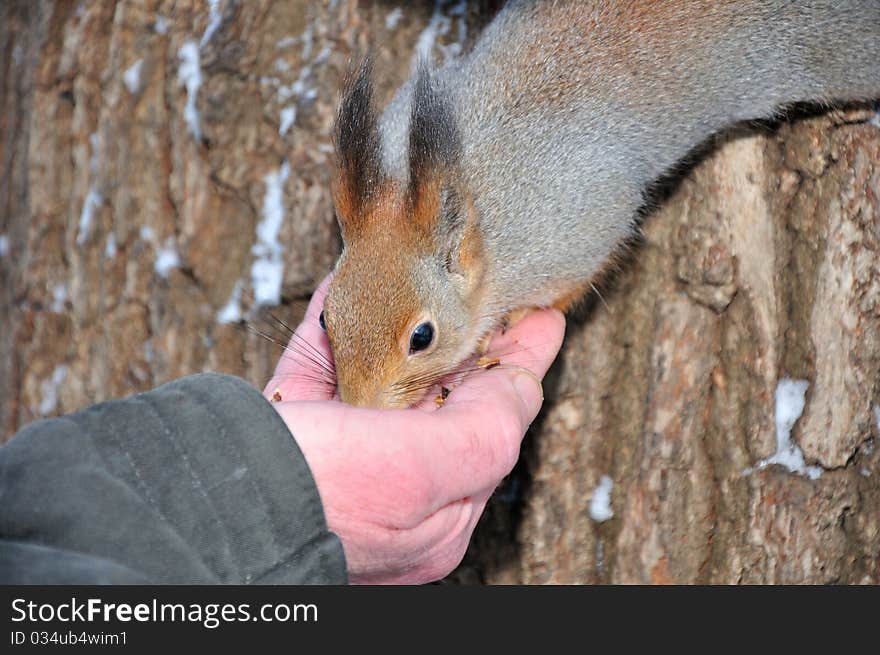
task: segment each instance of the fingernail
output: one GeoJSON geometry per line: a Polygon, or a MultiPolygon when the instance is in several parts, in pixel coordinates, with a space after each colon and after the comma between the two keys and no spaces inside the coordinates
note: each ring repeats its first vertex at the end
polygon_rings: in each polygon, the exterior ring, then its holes
{"type": "Polygon", "coordinates": [[[516,376],[513,381],[514,386],[522,398],[527,401],[532,401],[535,397],[535,392],[537,389],[537,395],[540,404],[544,401],[543,388],[541,382],[534,374],[527,370],[521,370],[516,376]]]}

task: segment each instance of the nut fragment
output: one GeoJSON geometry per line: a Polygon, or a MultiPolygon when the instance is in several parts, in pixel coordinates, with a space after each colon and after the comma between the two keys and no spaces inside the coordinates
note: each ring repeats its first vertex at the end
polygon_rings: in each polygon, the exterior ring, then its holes
{"type": "Polygon", "coordinates": [[[435,403],[438,408],[443,406],[451,390],[445,387],[441,387],[441,393],[435,397],[435,403]]]}
{"type": "Polygon", "coordinates": [[[481,368],[488,370],[500,365],[500,359],[483,356],[477,360],[476,365],[481,368]]]}
{"type": "Polygon", "coordinates": [[[272,398],[272,402],[281,402],[282,400],[282,396],[279,388],[276,388],[273,393],[272,398]]]}

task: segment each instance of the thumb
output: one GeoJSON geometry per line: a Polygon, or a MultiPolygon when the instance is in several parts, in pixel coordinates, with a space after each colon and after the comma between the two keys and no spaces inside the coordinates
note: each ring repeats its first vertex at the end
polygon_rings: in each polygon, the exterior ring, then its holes
{"type": "Polygon", "coordinates": [[[494,484],[510,472],[518,458],[521,441],[528,427],[537,415],[543,402],[541,380],[558,353],[564,334],[564,317],[557,310],[541,310],[529,315],[499,339],[500,349],[490,348],[489,355],[501,355],[499,366],[472,375],[452,391],[443,407],[429,415],[436,421],[424,435],[432,441],[431,476],[444,493],[441,502],[452,502],[494,484]]]}
{"type": "Polygon", "coordinates": [[[313,294],[302,321],[291,336],[290,340],[276,366],[273,376],[266,385],[263,393],[265,397],[271,399],[278,393],[283,401],[329,399],[333,397],[336,387],[335,373],[332,355],[327,337],[320,324],[319,319],[332,275],[331,273],[322,281],[313,294]]]}

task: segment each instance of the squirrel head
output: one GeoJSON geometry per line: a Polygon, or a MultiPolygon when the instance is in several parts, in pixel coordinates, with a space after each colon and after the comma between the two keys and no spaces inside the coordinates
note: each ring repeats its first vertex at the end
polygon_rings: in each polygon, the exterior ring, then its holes
{"type": "Polygon", "coordinates": [[[472,354],[480,337],[477,326],[484,270],[482,241],[477,226],[474,208],[456,173],[459,148],[453,115],[447,101],[437,92],[426,66],[421,67],[415,82],[409,130],[408,181],[395,180],[382,173],[378,121],[372,105],[369,60],[348,80],[334,131],[336,162],[332,193],[344,244],[324,305],[323,321],[334,357],[341,400],[354,405],[384,408],[407,407],[422,399],[430,387],[454,370],[455,366],[472,354]]]}

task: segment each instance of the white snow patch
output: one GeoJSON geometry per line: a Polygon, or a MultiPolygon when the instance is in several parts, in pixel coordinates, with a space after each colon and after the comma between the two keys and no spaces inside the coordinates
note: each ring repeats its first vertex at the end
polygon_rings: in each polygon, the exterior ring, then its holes
{"type": "Polygon", "coordinates": [[[809,385],[809,381],[784,378],[778,382],[775,394],[775,412],[777,451],[770,457],[760,461],[754,468],[749,468],[744,471],[746,475],[773,464],[781,465],[791,472],[805,476],[812,480],[818,479],[822,473],[822,468],[814,466],[806,466],[803,453],[796,443],[791,442],[791,430],[801,415],[805,406],[805,395],[809,385]]]}
{"type": "Polygon", "coordinates": [[[402,10],[399,6],[393,10],[386,16],[385,23],[385,27],[387,30],[391,30],[395,29],[403,14],[402,10]]]}
{"type": "Polygon", "coordinates": [[[273,86],[278,86],[277,97],[280,102],[284,102],[290,99],[294,95],[296,83],[289,85],[280,85],[280,81],[276,78],[262,78],[261,81],[265,83],[274,83],[273,86]]]}
{"type": "Polygon", "coordinates": [[[286,60],[279,58],[275,60],[274,65],[275,70],[282,73],[289,72],[291,68],[290,64],[286,60]]]}
{"type": "Polygon", "coordinates": [[[288,36],[279,40],[276,44],[275,48],[281,49],[289,47],[293,45],[298,41],[297,37],[293,36],[288,36]]]}
{"type": "Polygon", "coordinates": [[[58,405],[58,392],[61,385],[65,379],[68,373],[68,367],[65,365],[57,365],[49,377],[40,384],[42,397],[38,409],[40,415],[45,416],[50,414],[55,411],[58,405]]]}
{"type": "Polygon", "coordinates": [[[312,66],[321,65],[327,62],[332,54],[332,50],[330,46],[325,46],[319,53],[317,57],[312,61],[312,66]]]}
{"type": "Polygon", "coordinates": [[[611,519],[614,515],[611,505],[611,494],[613,487],[613,481],[609,476],[603,475],[600,479],[599,483],[593,492],[590,502],[589,510],[591,518],[598,522],[603,522],[611,519]]]}
{"type": "Polygon", "coordinates": [[[79,223],[79,228],[76,241],[77,245],[83,245],[87,241],[95,211],[100,207],[103,202],[103,198],[101,194],[94,189],[90,189],[87,194],[84,201],[79,223]]]}
{"type": "Polygon", "coordinates": [[[253,261],[251,272],[255,301],[256,305],[280,305],[280,295],[283,277],[283,263],[280,258],[270,257],[261,257],[253,261]]]}
{"type": "Polygon", "coordinates": [[[242,316],[242,310],[240,302],[242,287],[242,283],[240,279],[235,284],[228,302],[217,314],[217,322],[221,324],[235,323],[241,320],[242,316]]]}
{"type": "Polygon", "coordinates": [[[140,75],[143,64],[143,59],[139,59],[123,73],[123,80],[128,90],[132,94],[137,94],[140,89],[140,75]]]}
{"type": "Polygon", "coordinates": [[[0,237],[0,257],[4,257],[8,255],[10,248],[9,242],[9,238],[3,233],[0,237]]]}
{"type": "Polygon", "coordinates": [[[151,341],[145,341],[142,351],[144,359],[146,362],[151,364],[155,362],[156,356],[155,349],[151,341]]]}
{"type": "Polygon", "coordinates": [[[280,245],[277,241],[277,237],[284,216],[283,195],[283,186],[289,175],[289,163],[285,160],[278,171],[269,173],[263,178],[266,186],[263,205],[263,220],[257,225],[257,235],[260,242],[272,245],[280,250],[280,245]]]}
{"type": "Polygon", "coordinates": [[[450,25],[449,18],[441,14],[438,1],[428,25],[420,34],[417,40],[415,51],[416,60],[430,59],[433,48],[438,36],[447,33],[450,25]]]}
{"type": "Polygon", "coordinates": [[[280,80],[276,77],[265,77],[260,80],[278,87],[278,101],[283,102],[295,96],[301,100],[313,100],[318,97],[318,90],[308,83],[313,81],[314,67],[325,63],[329,57],[331,52],[330,48],[326,46],[313,61],[302,68],[296,81],[291,84],[286,85],[282,85],[280,80]]]}
{"type": "MultiPolygon", "coordinates": [[[[103,195],[92,186],[88,191],[84,200],[81,212],[78,231],[76,241],[77,245],[83,246],[88,239],[92,221],[96,210],[98,210],[104,201],[103,195]]],[[[91,174],[97,174],[99,167],[99,150],[100,142],[98,132],[93,132],[88,136],[91,152],[89,162],[89,170],[91,174]]]]}
{"type": "Polygon", "coordinates": [[[461,0],[457,3],[448,9],[448,14],[454,16],[465,16],[467,9],[467,0],[461,0]]]}
{"type": "Polygon", "coordinates": [[[116,256],[117,252],[117,246],[114,233],[111,232],[108,236],[106,240],[104,255],[106,259],[112,259],[116,256]]]}
{"type": "Polygon", "coordinates": [[[154,24],[154,29],[156,33],[163,35],[167,33],[168,29],[168,20],[163,16],[160,15],[156,17],[154,24]]]}
{"type": "Polygon", "coordinates": [[[873,125],[879,128],[880,128],[880,112],[877,112],[873,118],[868,122],[873,125]]]}
{"type": "MultiPolygon", "coordinates": [[[[295,98],[294,104],[288,105],[281,110],[279,118],[279,134],[283,137],[294,123],[300,102],[312,102],[317,98],[318,92],[314,86],[315,68],[324,64],[328,61],[332,53],[331,46],[325,46],[315,58],[301,68],[298,78],[292,83],[288,85],[282,85],[281,80],[276,77],[261,77],[261,83],[270,84],[277,87],[276,96],[279,103],[287,103],[291,98],[295,98]]],[[[301,37],[303,44],[301,57],[304,62],[308,60],[314,47],[314,26],[310,24],[301,37]]],[[[284,72],[289,69],[285,61],[278,59],[275,64],[275,68],[284,72]]]]}
{"type": "Polygon", "coordinates": [[[282,109],[280,115],[279,135],[284,136],[295,122],[297,110],[295,106],[290,106],[282,109]]]}
{"type": "Polygon", "coordinates": [[[202,81],[200,62],[199,48],[195,41],[188,41],[179,49],[178,56],[181,63],[178,69],[178,79],[180,84],[185,86],[187,93],[187,100],[184,110],[184,118],[190,132],[197,140],[201,140],[200,121],[196,101],[202,81]]]}
{"type": "Polygon", "coordinates": [[[139,231],[139,235],[142,241],[153,242],[155,238],[155,232],[151,227],[147,225],[142,225],[139,231]]]}
{"type": "Polygon", "coordinates": [[[99,137],[97,132],[94,132],[89,135],[89,141],[91,149],[91,155],[89,163],[89,169],[91,173],[97,172],[99,164],[99,137]]]}
{"type": "Polygon", "coordinates": [[[213,35],[222,24],[222,13],[219,9],[219,0],[207,0],[209,7],[209,21],[205,31],[200,42],[200,47],[203,47],[210,40],[213,35]]]}
{"type": "Polygon", "coordinates": [[[64,283],[60,283],[53,286],[52,291],[53,300],[50,308],[52,312],[59,313],[64,311],[66,302],[68,297],[68,288],[64,283]]]}
{"type": "Polygon", "coordinates": [[[304,61],[310,58],[312,49],[314,45],[314,24],[310,23],[307,27],[302,36],[303,47],[301,55],[302,60],[304,61]]]}
{"type": "Polygon", "coordinates": [[[173,237],[167,238],[163,247],[157,249],[154,267],[155,272],[163,278],[167,278],[171,269],[179,267],[181,262],[179,254],[176,249],[173,237]]]}
{"type": "Polygon", "coordinates": [[[880,405],[874,405],[873,410],[874,415],[876,424],[878,431],[879,434],[880,432],[880,405]]]}
{"type": "Polygon", "coordinates": [[[263,219],[257,226],[257,243],[252,247],[252,252],[256,257],[252,265],[251,274],[256,305],[279,304],[281,297],[281,287],[283,275],[282,244],[277,240],[284,218],[283,187],[289,175],[289,163],[285,160],[278,171],[268,173],[263,179],[266,187],[262,212],[263,219]]]}
{"type": "Polygon", "coordinates": [[[445,63],[461,54],[463,44],[467,37],[467,24],[464,18],[467,10],[467,1],[463,0],[446,8],[443,0],[436,0],[434,10],[428,25],[419,35],[414,53],[411,67],[414,71],[420,60],[431,60],[433,48],[437,47],[445,63]],[[446,35],[450,32],[452,25],[452,16],[457,17],[458,27],[457,40],[447,45],[438,44],[438,38],[446,35]]]}

